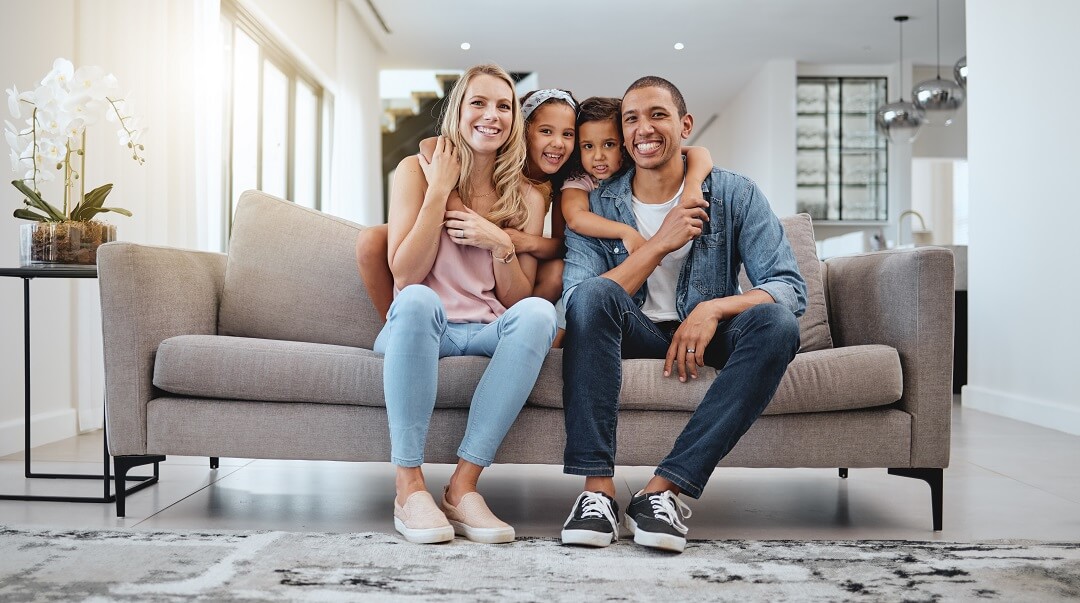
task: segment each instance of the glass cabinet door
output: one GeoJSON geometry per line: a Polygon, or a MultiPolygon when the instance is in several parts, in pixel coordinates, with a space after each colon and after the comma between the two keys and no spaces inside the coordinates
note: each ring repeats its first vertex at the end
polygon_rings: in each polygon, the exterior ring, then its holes
{"type": "Polygon", "coordinates": [[[809,213],[815,220],[842,221],[883,221],[887,219],[888,151],[885,138],[876,131],[874,120],[876,109],[886,98],[886,78],[830,78],[806,77],[797,79],[797,112],[796,203],[797,211],[809,213]]]}

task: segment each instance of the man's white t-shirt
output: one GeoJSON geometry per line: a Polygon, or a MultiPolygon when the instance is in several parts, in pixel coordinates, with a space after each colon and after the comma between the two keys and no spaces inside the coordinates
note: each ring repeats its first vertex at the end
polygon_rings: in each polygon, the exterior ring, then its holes
{"type": "MultiPolygon", "coordinates": [[[[669,253],[647,279],[648,291],[642,310],[645,315],[653,322],[671,321],[680,319],[676,307],[676,289],[679,276],[693,241],[691,240],[679,249],[669,253]]],[[[679,202],[683,193],[685,180],[673,198],[663,204],[649,204],[639,201],[636,197],[632,197],[632,209],[636,220],[639,233],[649,240],[660,228],[666,216],[679,202]]]]}

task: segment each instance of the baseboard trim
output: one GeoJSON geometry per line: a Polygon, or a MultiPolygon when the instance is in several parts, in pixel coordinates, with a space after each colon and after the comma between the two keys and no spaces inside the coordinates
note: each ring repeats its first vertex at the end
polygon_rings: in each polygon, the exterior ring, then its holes
{"type": "Polygon", "coordinates": [[[961,399],[963,406],[1075,435],[1080,435],[1080,406],[1068,405],[1057,402],[1030,398],[972,385],[964,385],[961,392],[961,399]]]}
{"type": "MultiPolygon", "coordinates": [[[[32,440],[30,444],[34,447],[77,436],[77,412],[74,408],[48,412],[38,413],[31,416],[32,440]]],[[[0,423],[0,457],[23,451],[24,445],[24,420],[20,418],[0,423]]]]}

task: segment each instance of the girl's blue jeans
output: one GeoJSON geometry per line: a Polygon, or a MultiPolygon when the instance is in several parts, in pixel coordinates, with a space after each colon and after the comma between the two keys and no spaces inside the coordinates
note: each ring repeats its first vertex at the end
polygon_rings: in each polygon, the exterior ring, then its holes
{"type": "Polygon", "coordinates": [[[442,303],[435,292],[423,285],[411,285],[401,291],[391,306],[386,324],[376,339],[373,350],[384,355],[384,387],[391,439],[391,461],[400,467],[416,467],[423,463],[426,438],[436,399],[439,358],[451,356],[487,356],[491,359],[472,397],[465,434],[458,450],[460,459],[485,467],[492,463],[498,448],[519,413],[532,389],[556,333],[555,311],[551,303],[541,298],[527,298],[518,302],[492,323],[448,323],[442,303]]]}

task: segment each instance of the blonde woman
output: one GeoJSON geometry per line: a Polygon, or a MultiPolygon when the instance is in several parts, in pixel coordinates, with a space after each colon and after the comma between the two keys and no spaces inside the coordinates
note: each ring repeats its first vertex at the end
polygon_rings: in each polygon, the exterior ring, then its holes
{"type": "Polygon", "coordinates": [[[388,260],[397,292],[374,350],[384,355],[384,386],[391,438],[391,460],[396,466],[395,528],[410,542],[427,543],[448,541],[457,533],[477,542],[496,543],[513,541],[515,531],[491,512],[476,488],[480,473],[491,461],[531,390],[556,332],[554,307],[549,301],[532,296],[537,261],[529,254],[518,255],[504,227],[536,235],[542,232],[545,200],[521,177],[525,154],[522,117],[511,77],[497,65],[479,65],[468,70],[455,85],[444,112],[440,136],[430,162],[417,155],[406,158],[398,166],[391,197],[388,238],[388,260]],[[458,451],[459,461],[438,506],[427,490],[422,471],[424,447],[437,389],[438,358],[459,355],[489,356],[491,360],[472,397],[466,431],[458,451]]]}

